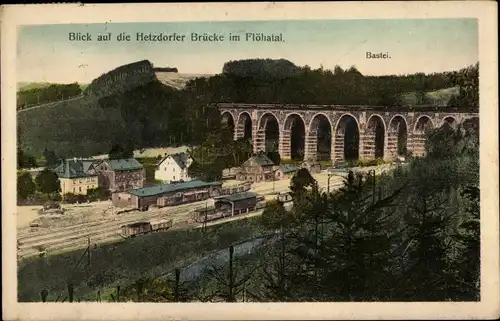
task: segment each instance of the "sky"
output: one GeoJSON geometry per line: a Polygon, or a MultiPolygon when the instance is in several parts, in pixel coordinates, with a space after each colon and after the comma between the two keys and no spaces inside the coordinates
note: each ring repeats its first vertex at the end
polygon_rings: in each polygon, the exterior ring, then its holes
{"type": "Polygon", "coordinates": [[[17,82],[87,83],[104,73],[121,65],[145,59],[151,61],[155,67],[176,67],[182,74],[220,74],[225,61],[254,58],[286,59],[300,66],[308,65],[314,68],[332,69],[337,65],[346,68],[354,66],[365,75],[405,74],[420,72],[429,73],[456,70],[478,62],[478,28],[476,19],[408,19],[388,20],[379,19],[375,20],[319,20],[224,22],[189,22],[78,24],[23,26],[19,28],[17,48],[17,82]],[[137,32],[187,35],[184,42],[136,42],[137,32]],[[244,42],[245,33],[283,34],[283,42],[244,42]],[[190,33],[224,34],[226,38],[224,42],[190,42],[190,33]],[[92,41],[69,41],[69,32],[92,34],[92,41]],[[391,59],[366,59],[366,52],[379,53],[388,53],[391,59]],[[127,33],[132,37],[130,42],[120,42],[115,39],[121,33],[127,33]],[[97,35],[111,33],[111,41],[97,41],[97,35]],[[230,33],[240,35],[242,40],[238,42],[227,40],[230,33]]]}

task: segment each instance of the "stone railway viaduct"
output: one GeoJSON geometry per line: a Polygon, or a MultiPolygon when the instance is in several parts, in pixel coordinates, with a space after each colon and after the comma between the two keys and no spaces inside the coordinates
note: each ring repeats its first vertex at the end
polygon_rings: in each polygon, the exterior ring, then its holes
{"type": "Polygon", "coordinates": [[[386,159],[391,159],[398,155],[398,145],[405,146],[407,150],[415,156],[423,156],[425,152],[425,129],[430,128],[436,128],[441,126],[446,122],[453,126],[461,124],[465,127],[474,127],[479,125],[479,108],[439,107],[430,106],[404,107],[356,106],[340,105],[303,105],[216,103],[222,117],[222,121],[230,125],[234,133],[234,139],[248,137],[252,139],[254,152],[266,149],[266,130],[272,121],[277,121],[279,132],[279,146],[278,150],[282,159],[291,158],[291,137],[292,127],[298,122],[302,122],[305,130],[304,137],[304,159],[317,159],[318,132],[320,124],[325,122],[329,125],[331,138],[330,159],[335,162],[346,160],[344,144],[347,132],[347,126],[349,122],[355,122],[359,138],[358,154],[360,158],[368,158],[382,157],[386,159]],[[376,156],[377,146],[379,151],[376,156]]]}

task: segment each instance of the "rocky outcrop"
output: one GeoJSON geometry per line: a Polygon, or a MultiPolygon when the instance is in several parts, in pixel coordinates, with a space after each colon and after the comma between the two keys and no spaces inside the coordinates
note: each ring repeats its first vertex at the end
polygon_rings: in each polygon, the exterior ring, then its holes
{"type": "Polygon", "coordinates": [[[86,89],[84,94],[91,97],[99,99],[99,98],[125,92],[132,89],[149,83],[157,80],[153,66],[147,59],[121,66],[110,71],[93,80],[90,85],[86,89]]]}

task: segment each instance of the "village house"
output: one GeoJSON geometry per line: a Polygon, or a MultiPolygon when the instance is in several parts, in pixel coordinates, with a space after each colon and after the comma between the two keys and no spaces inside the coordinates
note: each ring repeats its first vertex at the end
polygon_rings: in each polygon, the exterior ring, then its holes
{"type": "Polygon", "coordinates": [[[184,152],[180,153],[172,154],[168,155],[158,162],[155,172],[155,179],[161,181],[165,183],[169,183],[179,181],[190,181],[192,178],[188,174],[188,167],[192,164],[193,160],[189,154],[184,152]]]}
{"type": "Polygon", "coordinates": [[[282,165],[275,171],[276,175],[276,179],[284,179],[293,177],[295,174],[299,169],[297,166],[289,164],[284,164],[286,165],[282,165]]]}
{"type": "Polygon", "coordinates": [[[134,158],[122,159],[102,160],[94,167],[99,174],[99,185],[109,190],[113,193],[135,188],[140,188],[144,187],[146,176],[144,167],[134,158]]]}
{"type": "Polygon", "coordinates": [[[98,178],[98,174],[95,168],[96,162],[95,160],[88,160],[73,158],[75,159],[67,159],[61,162],[54,170],[58,177],[60,182],[61,192],[59,192],[63,195],[70,193],[80,195],[87,195],[89,189],[93,189],[98,188],[99,184],[98,178]]]}
{"type": "Polygon", "coordinates": [[[267,157],[264,153],[259,153],[252,156],[240,166],[240,170],[236,177],[237,180],[241,180],[253,182],[268,181],[274,180],[275,172],[277,169],[275,165],[272,160],[267,157]]]}
{"type": "Polygon", "coordinates": [[[307,159],[302,162],[301,167],[306,169],[312,174],[321,172],[321,165],[317,160],[311,159],[307,159]]]}

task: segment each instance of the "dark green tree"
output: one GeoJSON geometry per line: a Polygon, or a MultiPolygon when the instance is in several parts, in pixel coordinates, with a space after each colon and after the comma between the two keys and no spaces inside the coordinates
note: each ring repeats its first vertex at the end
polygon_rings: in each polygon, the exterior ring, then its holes
{"type": "Polygon", "coordinates": [[[266,153],[267,157],[272,160],[275,165],[279,165],[281,160],[281,159],[280,155],[278,151],[270,151],[266,153]]]}
{"type": "Polygon", "coordinates": [[[123,146],[119,144],[114,144],[108,153],[109,160],[110,159],[121,159],[132,158],[133,156],[133,150],[134,152],[133,146],[131,143],[127,143],[123,146]]]}
{"type": "Polygon", "coordinates": [[[306,188],[314,186],[317,182],[311,175],[309,171],[305,168],[302,168],[297,171],[297,173],[291,178],[290,193],[294,201],[300,202],[301,197],[305,194],[306,188]]]}
{"type": "Polygon", "coordinates": [[[52,171],[48,169],[45,169],[42,171],[36,176],[35,181],[39,191],[45,194],[49,195],[60,191],[60,183],[57,174],[52,171]]]}
{"type": "Polygon", "coordinates": [[[36,160],[34,156],[27,154],[18,146],[17,151],[17,167],[18,169],[23,168],[34,168],[38,166],[36,162],[36,160]]]}
{"type": "Polygon", "coordinates": [[[49,150],[46,148],[45,147],[43,154],[44,158],[46,162],[47,167],[52,168],[58,165],[58,159],[54,151],[50,150],[49,150]]]}
{"type": "Polygon", "coordinates": [[[24,200],[35,193],[36,189],[35,183],[34,183],[30,173],[24,172],[22,172],[18,174],[17,181],[17,195],[18,199],[24,200]]]}

